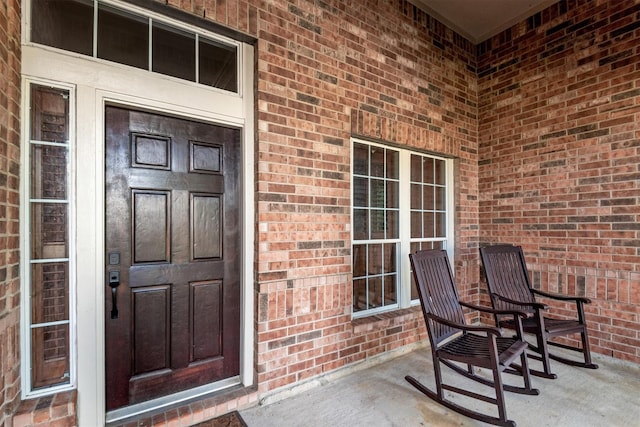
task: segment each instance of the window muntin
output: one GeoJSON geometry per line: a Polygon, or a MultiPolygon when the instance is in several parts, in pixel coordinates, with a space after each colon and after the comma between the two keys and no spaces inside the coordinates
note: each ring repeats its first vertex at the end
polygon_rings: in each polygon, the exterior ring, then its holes
{"type": "Polygon", "coordinates": [[[449,197],[451,186],[448,176],[448,160],[420,153],[354,140],[352,160],[353,234],[352,258],[353,276],[353,312],[357,317],[401,306],[417,303],[418,297],[410,271],[402,271],[410,265],[402,262],[410,253],[420,249],[447,248],[447,240],[451,238],[452,212],[449,197]],[[407,295],[403,301],[402,294],[407,295]]]}
{"type": "Polygon", "coordinates": [[[28,300],[25,307],[29,314],[27,318],[31,332],[27,346],[31,354],[29,387],[34,390],[58,386],[70,385],[71,360],[70,353],[73,332],[70,328],[70,256],[69,171],[70,91],[31,83],[30,88],[30,126],[28,160],[29,167],[24,178],[29,182],[28,201],[25,206],[29,217],[27,248],[23,248],[29,267],[25,273],[29,286],[28,300]]]}
{"type": "Polygon", "coordinates": [[[237,44],[205,35],[204,31],[181,29],[162,20],[145,16],[140,13],[128,10],[129,6],[117,7],[114,2],[101,0],[31,0],[31,22],[30,41],[37,43],[158,73],[237,93],[239,92],[239,50],[237,44]]]}

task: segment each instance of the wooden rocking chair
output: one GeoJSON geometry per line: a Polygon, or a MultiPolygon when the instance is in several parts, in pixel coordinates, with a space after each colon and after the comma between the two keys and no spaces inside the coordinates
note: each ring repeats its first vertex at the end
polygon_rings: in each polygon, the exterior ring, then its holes
{"type": "MultiPolygon", "coordinates": [[[[505,245],[495,245],[479,248],[492,304],[494,309],[524,310],[531,315],[521,322],[525,333],[535,334],[538,345],[530,345],[531,349],[540,355],[529,356],[542,362],[544,371],[531,370],[532,375],[548,378],[556,378],[555,374],[551,373],[549,358],[571,365],[594,369],[598,368],[597,364],[592,363],[589,346],[587,329],[583,305],[592,302],[588,298],[547,293],[532,288],[521,246],[505,245]],[[576,319],[561,319],[544,316],[543,312],[548,309],[547,305],[536,301],[536,296],[567,302],[573,301],[576,306],[576,319]],[[548,344],[582,353],[584,357],[584,362],[569,359],[549,353],[548,344]],[[583,347],[576,347],[550,341],[553,337],[570,335],[580,333],[583,347]]],[[[515,325],[510,319],[506,319],[499,315],[494,315],[498,326],[513,329],[515,325]]]]}
{"type": "Polygon", "coordinates": [[[428,397],[448,408],[461,414],[484,422],[502,426],[515,426],[515,422],[507,419],[504,396],[504,390],[536,396],[540,391],[531,387],[526,354],[527,343],[521,338],[522,331],[518,332],[519,336],[515,338],[502,337],[499,329],[494,327],[475,326],[466,324],[462,306],[495,314],[511,315],[516,325],[521,324],[521,317],[525,317],[526,313],[515,311],[498,311],[483,307],[474,306],[460,301],[446,253],[441,250],[424,250],[409,255],[428,332],[433,360],[436,392],[429,389],[413,377],[407,375],[405,379],[428,397]],[[494,388],[496,398],[443,383],[440,363],[468,378],[494,388]],[[461,406],[446,397],[445,390],[493,404],[497,406],[497,417],[461,406]],[[524,388],[503,384],[501,375],[503,371],[520,373],[524,380],[524,388]],[[475,374],[474,367],[490,369],[493,374],[493,381],[475,374]],[[521,365],[513,363],[520,356],[521,365]]]}

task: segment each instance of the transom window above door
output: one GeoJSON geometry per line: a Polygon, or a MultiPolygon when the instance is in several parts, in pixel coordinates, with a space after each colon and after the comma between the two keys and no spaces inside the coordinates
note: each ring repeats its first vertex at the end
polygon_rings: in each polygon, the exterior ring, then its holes
{"type": "Polygon", "coordinates": [[[30,38],[32,42],[130,66],[237,93],[239,89],[238,47],[234,42],[207,36],[197,31],[185,28],[98,0],[31,0],[30,38]]]}

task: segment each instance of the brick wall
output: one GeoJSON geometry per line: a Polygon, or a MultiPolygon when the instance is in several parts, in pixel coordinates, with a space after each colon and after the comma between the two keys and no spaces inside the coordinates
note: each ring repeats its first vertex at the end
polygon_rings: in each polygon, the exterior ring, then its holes
{"type": "Polygon", "coordinates": [[[461,215],[457,218],[460,235],[458,271],[477,284],[477,250],[473,250],[477,236],[477,138],[475,54],[471,45],[404,1],[271,1],[258,11],[258,66],[257,227],[258,251],[256,256],[257,346],[257,376],[259,392],[266,392],[425,338],[420,310],[413,309],[351,322],[351,256],[350,243],[350,136],[355,135],[458,157],[458,168],[465,171],[456,196],[461,215]]]}
{"type": "Polygon", "coordinates": [[[18,234],[19,206],[19,153],[20,141],[19,137],[20,121],[20,12],[21,4],[19,0],[7,0],[0,2],[0,370],[0,425],[4,425],[18,404],[20,392],[19,317],[19,239],[18,234]]]}
{"type": "Polygon", "coordinates": [[[543,289],[585,295],[595,300],[587,313],[593,349],[597,352],[640,363],[640,24],[640,5],[635,1],[562,1],[488,41],[478,46],[480,193],[480,234],[482,243],[512,242],[523,246],[534,280],[543,289]]]}

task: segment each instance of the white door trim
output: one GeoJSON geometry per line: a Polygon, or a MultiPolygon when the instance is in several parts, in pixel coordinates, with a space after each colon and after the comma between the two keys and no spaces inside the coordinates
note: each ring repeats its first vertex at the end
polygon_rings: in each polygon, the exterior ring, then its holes
{"type": "MultiPolygon", "coordinates": [[[[76,319],[77,342],[73,343],[71,350],[77,353],[78,425],[104,425],[106,417],[105,407],[104,324],[105,315],[104,186],[104,107],[106,103],[116,103],[209,122],[238,126],[243,129],[241,174],[242,186],[242,270],[240,375],[239,380],[245,387],[253,384],[253,320],[254,188],[254,108],[252,91],[247,89],[242,96],[148,72],[38,46],[24,45],[22,53],[23,76],[76,86],[76,150],[74,155],[76,191],[75,203],[76,233],[76,260],[77,296],[76,319]]],[[[242,88],[253,89],[253,47],[243,43],[238,51],[242,56],[242,88]]]]}

